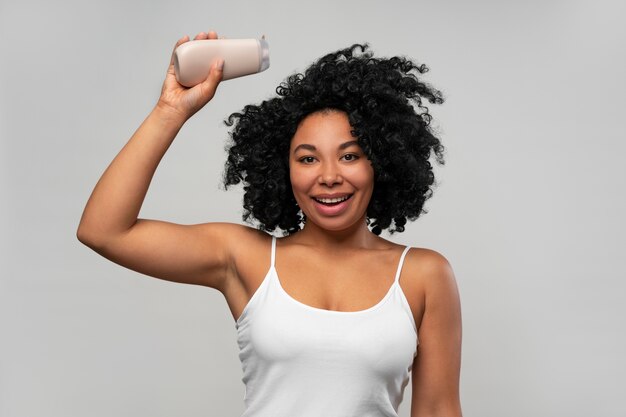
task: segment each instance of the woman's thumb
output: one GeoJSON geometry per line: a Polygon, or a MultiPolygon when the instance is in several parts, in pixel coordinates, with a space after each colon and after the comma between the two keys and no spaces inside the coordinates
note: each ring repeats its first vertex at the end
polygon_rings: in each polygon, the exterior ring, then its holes
{"type": "Polygon", "coordinates": [[[218,58],[211,67],[210,72],[204,83],[208,83],[217,85],[222,79],[223,74],[224,60],[223,58],[218,58]]]}
{"type": "Polygon", "coordinates": [[[222,58],[218,58],[215,63],[214,66],[215,73],[216,77],[219,77],[220,82],[221,80],[223,71],[224,63],[224,59],[222,58]]]}
{"type": "Polygon", "coordinates": [[[218,85],[222,80],[224,63],[224,59],[218,58],[213,64],[207,77],[203,83],[202,89],[209,97],[209,101],[214,95],[218,85]]]}

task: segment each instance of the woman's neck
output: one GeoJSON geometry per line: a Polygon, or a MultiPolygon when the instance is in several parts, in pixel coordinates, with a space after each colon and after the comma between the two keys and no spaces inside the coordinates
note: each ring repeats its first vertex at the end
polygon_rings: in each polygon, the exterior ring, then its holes
{"type": "Polygon", "coordinates": [[[338,250],[355,249],[372,248],[379,238],[369,230],[364,216],[362,219],[346,229],[340,230],[333,230],[325,229],[307,219],[303,229],[296,233],[292,237],[293,241],[301,244],[324,248],[329,251],[338,250]]]}

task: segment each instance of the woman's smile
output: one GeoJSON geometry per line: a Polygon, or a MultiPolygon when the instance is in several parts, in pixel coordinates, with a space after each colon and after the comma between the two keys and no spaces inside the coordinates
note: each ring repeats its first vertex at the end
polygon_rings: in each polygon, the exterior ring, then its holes
{"type": "Polygon", "coordinates": [[[325,229],[332,230],[341,230],[349,228],[364,219],[373,190],[374,180],[373,168],[360,146],[357,139],[352,134],[352,127],[345,112],[332,109],[325,109],[308,115],[299,124],[290,144],[290,178],[295,199],[309,222],[310,221],[325,229]]]}
{"type": "Polygon", "coordinates": [[[350,198],[352,197],[352,193],[349,196],[338,198],[319,199],[314,197],[315,205],[318,211],[323,215],[332,216],[340,214],[346,209],[350,203],[350,198]]]}

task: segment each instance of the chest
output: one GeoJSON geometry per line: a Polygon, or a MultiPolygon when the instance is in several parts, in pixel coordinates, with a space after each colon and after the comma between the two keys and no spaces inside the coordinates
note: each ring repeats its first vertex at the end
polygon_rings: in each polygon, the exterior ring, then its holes
{"type": "MultiPolygon", "coordinates": [[[[275,279],[285,295],[302,304],[316,309],[340,312],[355,312],[368,309],[380,302],[390,291],[398,273],[398,284],[410,307],[414,322],[419,326],[424,311],[423,290],[418,278],[411,276],[411,262],[417,248],[411,248],[405,256],[404,265],[399,265],[403,247],[399,246],[391,250],[365,252],[335,256],[322,255],[298,250],[277,250],[275,256],[274,265],[275,279]]],[[[268,274],[268,268],[272,265],[268,255],[266,259],[258,259],[239,268],[238,278],[225,294],[229,306],[236,321],[250,300],[268,274]]]]}
{"type": "Polygon", "coordinates": [[[374,305],[384,297],[394,283],[398,261],[396,254],[376,254],[345,256],[341,258],[304,256],[295,252],[289,256],[277,256],[275,263],[275,269],[280,286],[288,295],[304,304],[320,309],[345,312],[364,310],[374,305]]]}

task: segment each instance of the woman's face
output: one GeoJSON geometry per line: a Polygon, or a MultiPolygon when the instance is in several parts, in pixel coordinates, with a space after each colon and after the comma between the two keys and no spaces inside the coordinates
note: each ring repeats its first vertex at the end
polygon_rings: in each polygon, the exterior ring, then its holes
{"type": "Polygon", "coordinates": [[[309,115],[301,121],[291,142],[289,160],[292,189],[297,203],[307,218],[307,224],[310,220],[322,228],[330,230],[343,230],[363,220],[374,188],[374,169],[351,132],[351,127],[347,114],[341,111],[319,111],[309,115]]]}

